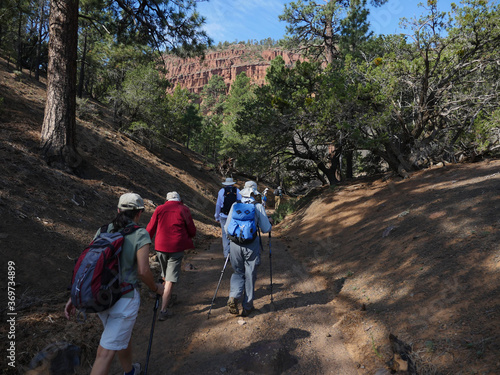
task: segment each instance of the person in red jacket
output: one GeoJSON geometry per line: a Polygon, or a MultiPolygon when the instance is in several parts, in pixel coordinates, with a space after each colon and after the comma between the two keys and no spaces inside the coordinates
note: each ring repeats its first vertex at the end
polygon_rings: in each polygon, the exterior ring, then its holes
{"type": "Polygon", "coordinates": [[[167,193],[166,202],[156,208],[150,221],[146,229],[152,239],[155,235],[155,248],[157,257],[161,267],[161,273],[165,282],[159,319],[161,322],[174,314],[168,308],[172,294],[173,285],[178,281],[184,250],[193,249],[194,245],[192,239],[196,233],[196,229],[189,208],[183,204],[179,194],[176,191],[167,193]]]}

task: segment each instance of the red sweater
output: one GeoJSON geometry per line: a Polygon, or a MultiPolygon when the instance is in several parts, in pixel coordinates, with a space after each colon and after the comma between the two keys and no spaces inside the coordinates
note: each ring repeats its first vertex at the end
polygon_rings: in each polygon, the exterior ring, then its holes
{"type": "Polygon", "coordinates": [[[196,229],[189,208],[179,201],[168,201],[157,207],[146,229],[152,239],[156,234],[155,243],[155,248],[157,251],[170,253],[174,252],[178,252],[194,248],[192,239],[196,233],[196,229]]]}

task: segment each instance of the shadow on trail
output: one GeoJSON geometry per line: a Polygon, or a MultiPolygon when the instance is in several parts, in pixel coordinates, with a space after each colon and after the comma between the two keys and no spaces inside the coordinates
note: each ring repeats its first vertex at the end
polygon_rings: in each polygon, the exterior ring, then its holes
{"type": "Polygon", "coordinates": [[[310,332],[300,329],[292,328],[278,340],[263,340],[253,343],[246,348],[233,353],[235,358],[234,365],[237,369],[246,372],[252,372],[258,374],[268,375],[281,374],[296,365],[299,361],[297,357],[293,356],[290,352],[296,349],[298,340],[304,339],[311,336],[310,332]]]}

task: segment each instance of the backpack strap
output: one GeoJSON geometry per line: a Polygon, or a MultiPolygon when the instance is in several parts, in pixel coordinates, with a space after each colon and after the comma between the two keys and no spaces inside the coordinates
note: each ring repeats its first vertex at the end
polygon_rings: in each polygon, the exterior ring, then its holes
{"type": "Polygon", "coordinates": [[[133,226],[128,226],[122,229],[120,232],[124,236],[125,236],[134,232],[138,229],[142,227],[138,225],[131,225],[133,226]]]}

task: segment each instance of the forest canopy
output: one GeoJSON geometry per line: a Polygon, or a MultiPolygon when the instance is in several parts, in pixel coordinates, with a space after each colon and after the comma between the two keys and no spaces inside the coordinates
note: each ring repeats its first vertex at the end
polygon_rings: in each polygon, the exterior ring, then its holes
{"type": "MultiPolygon", "coordinates": [[[[54,129],[54,124],[62,119],[68,121],[58,142],[54,133],[44,131],[46,143],[58,148],[47,153],[49,157],[59,156],[63,163],[78,165],[78,155],[65,156],[78,140],[72,138],[74,127],[71,115],[92,120],[92,99],[113,107],[116,127],[135,136],[150,147],[162,147],[162,139],[172,139],[200,153],[213,165],[232,165],[223,174],[238,172],[279,184],[295,187],[316,180],[333,185],[346,178],[389,170],[405,178],[412,172],[438,162],[452,162],[499,154],[499,106],[500,32],[499,5],[487,0],[466,0],[454,5],[449,13],[439,12],[439,0],[427,0],[426,11],[419,19],[406,20],[406,34],[374,36],[369,30],[367,1],[331,0],[327,2],[297,1],[287,4],[280,19],[288,24],[285,39],[237,42],[245,48],[280,48],[304,54],[304,60],[291,67],[278,57],[268,67],[265,85],[257,86],[242,72],[229,89],[221,77],[214,74],[199,95],[180,87],[171,87],[162,68],[165,55],[202,56],[210,48],[228,49],[233,42],[220,43],[216,48],[202,29],[204,18],[196,11],[196,1],[182,1],[176,13],[165,0],[156,9],[147,2],[90,0],[64,2],[43,0],[5,0],[0,7],[0,51],[18,70],[27,69],[36,78],[48,74],[48,97],[44,129],[54,129]],[[71,62],[67,71],[50,69],[50,61],[58,61],[50,53],[50,18],[58,12],[65,17],[75,36],[75,47],[64,58],[71,62]],[[52,103],[50,92],[58,82],[66,82],[64,75],[75,77],[70,86],[66,88],[68,103],[52,103]],[[77,25],[70,16],[77,6],[77,25]],[[68,113],[49,112],[49,106],[68,113]],[[56,7],[62,3],[71,7],[56,7]]],[[[72,43],[69,39],[59,41],[62,50],[72,43]]],[[[384,0],[371,2],[375,7],[384,4],[384,0]]]]}

